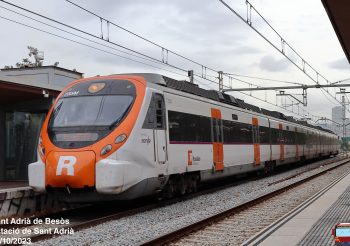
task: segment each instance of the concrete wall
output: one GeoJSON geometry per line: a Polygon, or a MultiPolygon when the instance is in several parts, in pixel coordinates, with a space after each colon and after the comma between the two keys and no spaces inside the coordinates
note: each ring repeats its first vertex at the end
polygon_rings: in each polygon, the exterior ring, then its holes
{"type": "Polygon", "coordinates": [[[74,80],[82,78],[82,74],[72,71],[52,66],[31,68],[11,69],[4,69],[0,71],[0,75],[6,76],[19,83],[23,83],[29,85],[46,88],[48,89],[53,88],[62,88],[64,87],[74,80]]]}
{"type": "Polygon", "coordinates": [[[49,194],[38,194],[34,192],[31,188],[27,187],[17,188],[10,189],[0,190],[0,218],[25,217],[34,216],[43,216],[47,215],[51,213],[60,211],[64,208],[65,209],[77,207],[80,206],[76,204],[74,205],[67,204],[59,201],[55,195],[49,194]]]}

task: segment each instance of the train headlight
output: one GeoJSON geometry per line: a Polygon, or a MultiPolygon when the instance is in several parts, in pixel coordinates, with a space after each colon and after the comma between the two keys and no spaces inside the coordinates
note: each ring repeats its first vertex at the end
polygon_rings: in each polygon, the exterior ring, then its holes
{"type": "Polygon", "coordinates": [[[88,89],[88,92],[91,93],[96,93],[102,90],[106,85],[105,83],[94,83],[90,85],[88,89]]]}
{"type": "Polygon", "coordinates": [[[103,148],[102,149],[100,153],[101,157],[102,156],[106,154],[112,150],[112,145],[108,144],[110,145],[107,145],[103,148]]]}
{"type": "Polygon", "coordinates": [[[121,143],[127,138],[126,134],[122,133],[124,134],[119,135],[115,140],[116,145],[117,144],[121,143]]]}

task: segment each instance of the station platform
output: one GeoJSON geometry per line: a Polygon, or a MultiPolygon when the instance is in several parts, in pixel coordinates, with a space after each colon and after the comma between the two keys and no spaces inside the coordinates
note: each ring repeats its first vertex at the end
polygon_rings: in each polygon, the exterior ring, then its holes
{"type": "Polygon", "coordinates": [[[51,212],[58,211],[67,206],[65,204],[61,203],[53,196],[49,194],[39,194],[35,192],[28,186],[28,182],[6,181],[8,182],[0,182],[0,218],[15,217],[26,217],[34,215],[44,215],[51,212]]]}
{"type": "Polygon", "coordinates": [[[309,246],[318,245],[324,246],[331,245],[335,245],[334,238],[332,235],[332,230],[337,223],[341,223],[350,222],[350,172],[346,174],[339,180],[330,185],[319,194],[315,194],[312,198],[297,207],[267,228],[264,229],[259,233],[241,245],[261,245],[265,246],[278,245],[282,245],[286,246],[297,245],[309,246]]]}
{"type": "Polygon", "coordinates": [[[0,181],[0,191],[4,189],[13,188],[24,187],[28,187],[28,182],[26,181],[0,181]]]}

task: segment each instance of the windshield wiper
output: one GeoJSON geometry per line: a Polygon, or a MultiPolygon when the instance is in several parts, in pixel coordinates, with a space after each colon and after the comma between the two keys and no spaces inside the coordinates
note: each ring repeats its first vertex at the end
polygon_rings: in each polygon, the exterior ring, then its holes
{"type": "Polygon", "coordinates": [[[52,114],[52,119],[55,119],[59,112],[62,106],[63,102],[62,100],[61,102],[54,110],[52,114]]]}
{"type": "Polygon", "coordinates": [[[116,120],[111,124],[110,123],[109,130],[113,129],[116,125],[118,125],[122,118],[123,117],[120,117],[116,120]]]}

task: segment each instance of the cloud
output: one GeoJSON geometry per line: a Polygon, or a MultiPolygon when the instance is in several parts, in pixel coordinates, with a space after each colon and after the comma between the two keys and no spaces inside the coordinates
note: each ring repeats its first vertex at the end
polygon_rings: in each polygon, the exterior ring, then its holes
{"type": "Polygon", "coordinates": [[[260,63],[259,62],[259,66],[262,70],[266,70],[272,72],[283,71],[287,70],[290,65],[290,63],[285,59],[276,59],[273,57],[269,55],[265,55],[267,56],[262,57],[260,63]]]}
{"type": "Polygon", "coordinates": [[[339,59],[329,63],[329,65],[331,68],[345,70],[343,69],[349,70],[350,68],[349,62],[344,58],[340,58],[342,59],[339,59]]]}

